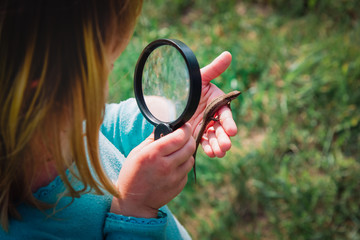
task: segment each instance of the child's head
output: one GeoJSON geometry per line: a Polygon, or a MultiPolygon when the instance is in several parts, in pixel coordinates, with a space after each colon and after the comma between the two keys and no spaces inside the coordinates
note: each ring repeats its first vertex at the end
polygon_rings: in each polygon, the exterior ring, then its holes
{"type": "MultiPolygon", "coordinates": [[[[98,154],[98,133],[103,114],[106,95],[107,78],[112,63],[126,45],[131,35],[141,7],[141,1],[127,0],[57,0],[53,1],[41,0],[9,0],[0,2],[0,138],[0,202],[1,224],[5,227],[9,216],[16,216],[15,205],[25,201],[33,204],[37,204],[31,193],[31,184],[37,167],[53,160],[57,170],[64,180],[65,168],[73,161],[77,164],[80,177],[86,187],[92,187],[99,192],[102,187],[116,195],[115,190],[101,169],[98,154]],[[97,174],[99,185],[91,174],[86,157],[86,153],[97,174]],[[70,146],[69,156],[64,156],[64,145],[70,146]],[[87,152],[86,152],[84,135],[86,137],[87,152]]],[[[70,193],[74,196],[78,194],[69,186],[70,193]]]]}

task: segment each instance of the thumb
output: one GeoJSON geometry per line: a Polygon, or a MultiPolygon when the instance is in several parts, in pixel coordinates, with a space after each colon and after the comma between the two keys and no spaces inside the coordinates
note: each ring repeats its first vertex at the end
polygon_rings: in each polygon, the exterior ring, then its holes
{"type": "Polygon", "coordinates": [[[231,54],[227,51],[225,51],[216,58],[208,65],[202,68],[201,71],[201,75],[203,83],[203,85],[207,85],[212,79],[214,79],[222,74],[229,66],[231,62],[232,58],[231,54]]]}

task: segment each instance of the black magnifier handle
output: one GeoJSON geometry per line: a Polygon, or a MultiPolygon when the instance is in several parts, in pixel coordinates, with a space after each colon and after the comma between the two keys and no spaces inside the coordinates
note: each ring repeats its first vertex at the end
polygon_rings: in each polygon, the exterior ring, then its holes
{"type": "Polygon", "coordinates": [[[154,131],[155,139],[156,140],[172,132],[173,131],[171,127],[167,124],[165,123],[162,123],[158,124],[155,128],[155,133],[154,131]]]}

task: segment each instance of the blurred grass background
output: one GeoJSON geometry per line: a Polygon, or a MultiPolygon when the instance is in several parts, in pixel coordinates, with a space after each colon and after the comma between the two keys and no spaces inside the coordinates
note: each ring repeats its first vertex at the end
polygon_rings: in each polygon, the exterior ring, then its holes
{"type": "Polygon", "coordinates": [[[231,105],[239,130],[230,152],[222,159],[208,159],[200,149],[197,161],[198,182],[194,185],[191,172],[188,184],[182,193],[169,204],[173,212],[188,230],[194,239],[360,239],[360,38],[360,1],[356,0],[214,0],[210,1],[170,0],[145,1],[142,13],[130,44],[115,64],[110,81],[109,102],[117,102],[133,96],[133,72],[138,56],[148,43],[159,38],[173,38],[181,40],[192,48],[201,66],[208,64],[221,52],[227,50],[233,54],[232,66],[220,77],[213,82],[225,91],[250,89],[231,105]]]}

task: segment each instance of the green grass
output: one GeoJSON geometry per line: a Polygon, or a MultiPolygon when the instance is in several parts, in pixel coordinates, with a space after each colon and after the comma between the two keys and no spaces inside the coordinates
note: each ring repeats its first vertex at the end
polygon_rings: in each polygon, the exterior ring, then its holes
{"type": "Polygon", "coordinates": [[[181,194],[168,205],[195,239],[360,239],[360,46],[360,7],[358,1],[332,1],[310,0],[306,9],[296,1],[221,1],[175,1],[157,0],[145,3],[132,42],[116,63],[110,82],[109,101],[116,102],[133,96],[132,81],[134,67],[142,49],[150,42],[158,38],[177,38],[188,44],[197,56],[200,65],[204,66],[224,50],[230,51],[233,56],[232,65],[223,75],[213,81],[225,92],[235,89],[243,90],[250,89],[231,104],[239,130],[238,136],[234,137],[231,151],[222,159],[208,159],[200,150],[197,164],[198,184],[193,183],[192,175],[189,175],[189,183],[181,194]]]}

